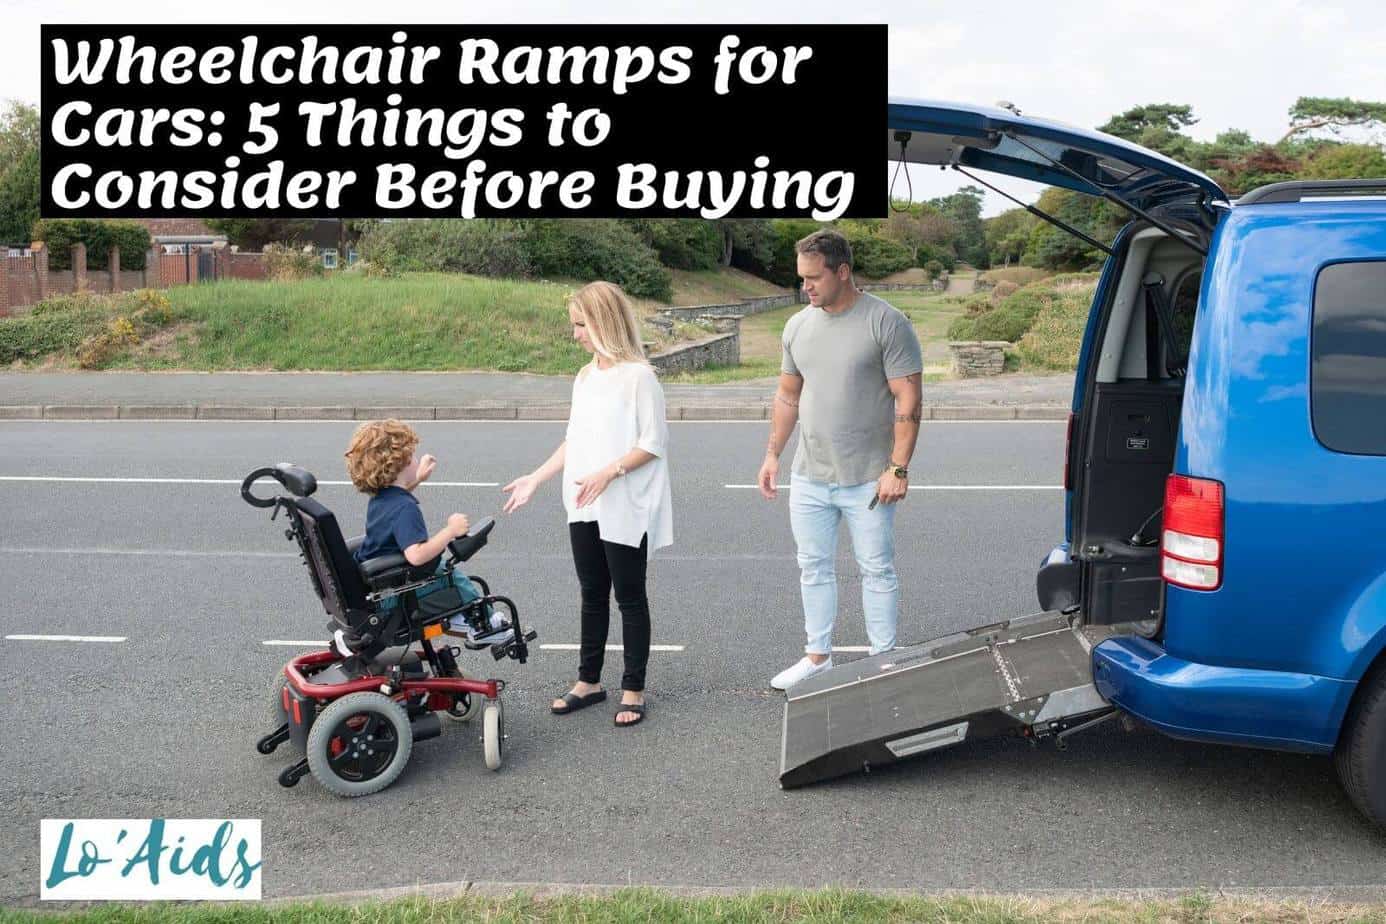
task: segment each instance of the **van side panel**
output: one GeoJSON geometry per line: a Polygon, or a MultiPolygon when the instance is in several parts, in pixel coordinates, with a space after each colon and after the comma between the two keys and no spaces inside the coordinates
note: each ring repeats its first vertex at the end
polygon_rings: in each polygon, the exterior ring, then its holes
{"type": "MultiPolygon", "coordinates": [[[[1386,260],[1386,203],[1367,200],[1235,207],[1216,233],[1201,292],[1174,471],[1223,482],[1226,491],[1223,586],[1211,593],[1168,587],[1163,645],[1176,662],[1356,682],[1386,641],[1386,456],[1354,455],[1327,450],[1314,436],[1310,412],[1310,338],[1315,279],[1324,265],[1355,260],[1386,260]]],[[[1256,708],[1254,687],[1244,693],[1245,735],[1274,738],[1293,737],[1274,728],[1274,716],[1256,708]]],[[[1335,696],[1335,714],[1328,717],[1334,738],[1347,701],[1335,696]]],[[[1363,420],[1362,426],[1386,427],[1386,422],[1363,420]]]]}

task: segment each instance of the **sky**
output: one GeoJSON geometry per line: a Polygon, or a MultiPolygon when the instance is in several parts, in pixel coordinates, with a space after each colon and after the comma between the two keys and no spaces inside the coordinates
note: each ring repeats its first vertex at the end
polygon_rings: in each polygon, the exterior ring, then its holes
{"type": "MultiPolygon", "coordinates": [[[[162,0],[129,0],[117,6],[105,0],[0,0],[7,28],[0,38],[0,96],[39,102],[40,23],[105,23],[118,8],[120,24],[177,22],[256,23],[886,23],[889,28],[889,89],[890,95],[989,104],[1006,99],[1026,113],[1093,128],[1130,106],[1155,102],[1190,103],[1200,121],[1187,131],[1196,138],[1209,139],[1229,128],[1242,128],[1258,138],[1275,141],[1286,130],[1289,108],[1300,95],[1386,100],[1386,16],[1376,0],[1163,0],[1159,4],[1050,2],[949,3],[858,0],[851,5],[807,0],[761,2],[593,0],[580,4],[550,0],[507,0],[503,5],[417,0],[396,7],[358,0],[296,0],[291,4],[253,0],[207,6],[162,0]]],[[[913,185],[916,199],[946,194],[966,182],[936,169],[914,168],[913,185]]],[[[1041,187],[1003,177],[995,184],[1031,202],[1041,187]]],[[[995,214],[1011,204],[989,192],[983,214],[995,214]]],[[[802,131],[801,113],[784,113],[786,124],[802,131]]],[[[853,62],[842,61],[843,75],[850,80],[853,62]]],[[[842,113],[844,130],[850,130],[850,113],[842,113]]]]}

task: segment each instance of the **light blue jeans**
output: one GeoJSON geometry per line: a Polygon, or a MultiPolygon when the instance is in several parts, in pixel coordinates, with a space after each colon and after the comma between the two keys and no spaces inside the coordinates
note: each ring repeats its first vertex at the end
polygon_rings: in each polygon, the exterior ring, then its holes
{"type": "Polygon", "coordinates": [[[831,632],[836,618],[838,590],[835,563],[839,524],[845,518],[862,580],[862,605],[872,655],[895,648],[900,596],[898,579],[894,563],[894,504],[878,504],[874,510],[867,509],[878,488],[875,481],[852,486],[821,483],[794,474],[791,478],[790,515],[801,574],[801,588],[807,640],[806,654],[831,654],[831,632]]]}

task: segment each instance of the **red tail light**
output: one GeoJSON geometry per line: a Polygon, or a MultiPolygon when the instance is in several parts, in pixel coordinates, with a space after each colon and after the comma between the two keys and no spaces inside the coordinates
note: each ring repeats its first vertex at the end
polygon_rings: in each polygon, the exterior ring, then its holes
{"type": "Polygon", "coordinates": [[[1173,474],[1167,477],[1161,544],[1162,575],[1169,584],[1198,590],[1216,590],[1221,584],[1224,555],[1224,490],[1221,482],[1173,474]]]}
{"type": "Polygon", "coordinates": [[[1066,491],[1072,489],[1071,470],[1071,459],[1073,435],[1077,415],[1071,411],[1068,416],[1064,456],[1063,485],[1066,491]]]}

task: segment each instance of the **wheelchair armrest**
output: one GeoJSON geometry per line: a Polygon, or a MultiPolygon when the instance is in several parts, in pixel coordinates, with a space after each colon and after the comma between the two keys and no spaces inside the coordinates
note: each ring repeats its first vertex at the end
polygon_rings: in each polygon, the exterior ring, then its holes
{"type": "Polygon", "coordinates": [[[433,569],[428,567],[416,567],[411,565],[402,553],[397,553],[373,558],[358,564],[362,577],[371,590],[387,589],[411,581],[424,579],[433,575],[433,569]]]}

